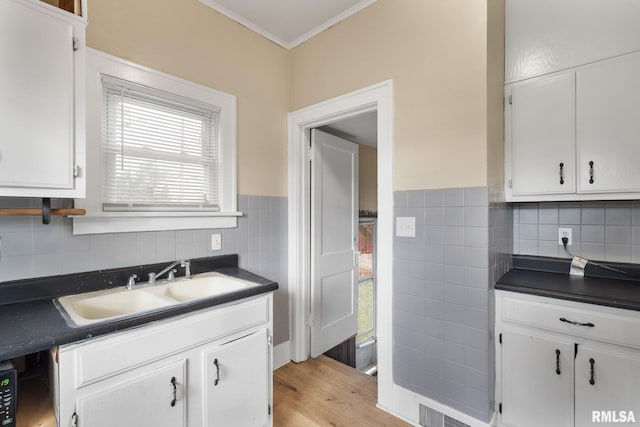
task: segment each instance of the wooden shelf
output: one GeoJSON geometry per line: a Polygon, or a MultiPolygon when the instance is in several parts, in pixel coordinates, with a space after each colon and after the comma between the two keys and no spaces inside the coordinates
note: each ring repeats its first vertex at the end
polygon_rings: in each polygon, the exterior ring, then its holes
{"type": "Polygon", "coordinates": [[[39,377],[25,379],[18,381],[18,411],[16,415],[17,427],[57,427],[54,410],[46,384],[43,378],[39,377]]]}

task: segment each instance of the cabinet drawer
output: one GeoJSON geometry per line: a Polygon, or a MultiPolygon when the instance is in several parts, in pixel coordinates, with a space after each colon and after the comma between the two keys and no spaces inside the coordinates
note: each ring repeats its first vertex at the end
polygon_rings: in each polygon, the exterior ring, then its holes
{"type": "Polygon", "coordinates": [[[640,327],[640,318],[624,315],[625,310],[618,309],[602,308],[598,306],[591,307],[585,304],[575,303],[576,307],[571,307],[564,305],[556,305],[548,302],[523,300],[504,296],[502,302],[502,321],[512,322],[580,337],[626,346],[640,348],[640,335],[637,331],[640,327]],[[594,326],[576,325],[569,323],[568,321],[585,324],[590,324],[594,326]]]}
{"type": "Polygon", "coordinates": [[[75,359],[74,387],[79,388],[122,372],[228,335],[268,322],[270,317],[269,297],[261,297],[236,305],[214,309],[198,314],[192,314],[185,318],[169,319],[163,322],[94,341],[71,346],[61,350],[61,357],[75,359]]]}

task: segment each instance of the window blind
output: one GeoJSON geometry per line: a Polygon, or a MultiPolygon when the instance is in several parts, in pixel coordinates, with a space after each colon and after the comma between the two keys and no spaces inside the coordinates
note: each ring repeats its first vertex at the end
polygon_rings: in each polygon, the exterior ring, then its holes
{"type": "Polygon", "coordinates": [[[102,205],[104,211],[219,211],[220,152],[219,141],[219,108],[150,88],[104,75],[102,79],[103,103],[103,129],[102,144],[103,160],[102,205]]]}

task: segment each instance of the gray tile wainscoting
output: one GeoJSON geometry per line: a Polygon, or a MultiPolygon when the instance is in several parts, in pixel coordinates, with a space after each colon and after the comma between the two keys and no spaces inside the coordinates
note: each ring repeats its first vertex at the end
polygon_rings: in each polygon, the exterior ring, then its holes
{"type": "Polygon", "coordinates": [[[567,257],[562,246],[558,244],[558,227],[567,227],[572,229],[573,244],[569,247],[570,253],[594,260],[633,263],[640,263],[640,201],[604,201],[596,202],[513,203],[514,254],[556,257],[567,257]]]}
{"type": "Polygon", "coordinates": [[[395,217],[416,217],[416,238],[394,237],[394,269],[393,314],[394,342],[393,374],[396,384],[487,422],[492,414],[493,386],[493,366],[492,332],[493,328],[492,297],[492,281],[509,268],[512,238],[511,209],[506,204],[490,203],[489,190],[484,187],[458,189],[402,191],[394,192],[395,217]]]}
{"type": "MultiPolygon", "coordinates": [[[[71,218],[52,217],[50,225],[43,225],[39,217],[0,217],[0,282],[11,280],[80,272],[159,262],[167,262],[178,259],[203,257],[239,253],[240,267],[277,281],[280,286],[274,297],[274,341],[276,345],[289,340],[289,318],[287,280],[287,197],[238,196],[238,210],[245,214],[238,219],[238,227],[233,229],[179,230],[172,231],[83,235],[73,235],[71,218]],[[222,251],[211,251],[211,233],[222,234],[222,251]]],[[[9,198],[0,198],[0,207],[40,207],[40,199],[9,198]]],[[[61,207],[66,201],[52,200],[53,207],[61,207]]]]}

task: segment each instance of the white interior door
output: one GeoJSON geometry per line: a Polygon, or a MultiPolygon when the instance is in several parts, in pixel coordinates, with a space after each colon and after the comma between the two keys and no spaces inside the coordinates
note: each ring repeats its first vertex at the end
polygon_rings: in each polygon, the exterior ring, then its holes
{"type": "Polygon", "coordinates": [[[358,145],[318,130],[313,129],[311,135],[313,155],[311,165],[311,338],[311,356],[316,357],[357,333],[357,259],[356,254],[358,230],[358,145]]]}

